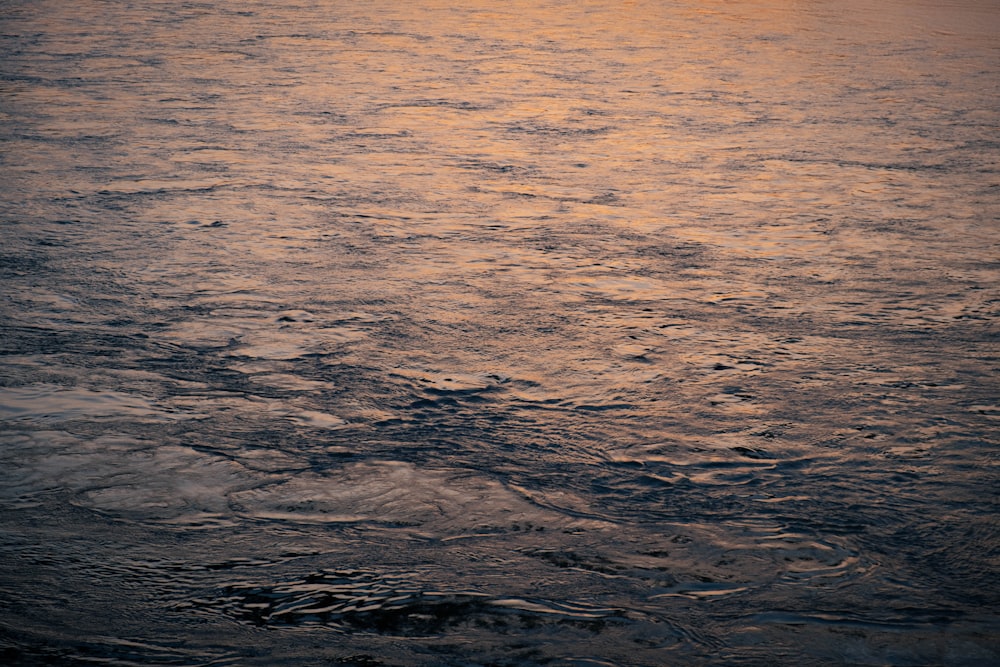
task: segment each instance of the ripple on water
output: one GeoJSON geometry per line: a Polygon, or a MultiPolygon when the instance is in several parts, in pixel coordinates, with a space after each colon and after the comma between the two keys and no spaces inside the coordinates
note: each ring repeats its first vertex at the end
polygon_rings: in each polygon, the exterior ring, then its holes
{"type": "Polygon", "coordinates": [[[34,384],[25,386],[0,388],[0,421],[21,422],[31,422],[49,424],[81,419],[92,420],[158,420],[183,418],[184,414],[165,411],[143,397],[113,391],[61,386],[50,384],[34,384]]]}
{"type": "Polygon", "coordinates": [[[171,405],[190,412],[198,411],[199,416],[206,418],[210,417],[218,422],[234,430],[257,428],[275,429],[280,425],[288,425],[315,430],[337,430],[349,426],[345,419],[329,413],[312,409],[306,405],[299,405],[297,400],[278,400],[224,391],[210,394],[195,392],[169,400],[171,405]]]}
{"type": "Polygon", "coordinates": [[[304,472],[274,483],[232,493],[229,498],[240,515],[249,519],[329,524],[362,522],[406,527],[416,534],[435,539],[450,539],[507,532],[527,525],[536,530],[568,528],[585,522],[531,503],[499,482],[467,471],[443,469],[427,469],[410,463],[397,461],[371,461],[350,464],[323,472],[304,472]]]}
{"type": "Polygon", "coordinates": [[[437,639],[458,631],[468,640],[476,639],[480,648],[505,637],[546,632],[569,638],[576,650],[583,652],[607,642],[625,641],[648,653],[663,645],[675,644],[686,635],[673,625],[640,610],[596,604],[582,600],[492,595],[476,588],[436,587],[428,585],[426,572],[391,572],[368,569],[350,570],[321,570],[277,581],[259,579],[228,582],[200,598],[178,604],[175,609],[209,617],[224,615],[248,624],[277,629],[320,629],[340,634],[437,639]]]}
{"type": "Polygon", "coordinates": [[[343,322],[334,317],[329,321],[306,311],[291,311],[275,312],[267,310],[248,308],[245,303],[240,302],[232,306],[213,309],[211,318],[177,320],[157,333],[159,337],[179,345],[226,349],[228,356],[253,360],[286,361],[300,359],[362,340],[367,336],[367,325],[362,322],[343,322]]]}
{"type": "Polygon", "coordinates": [[[187,447],[119,435],[107,435],[90,439],[59,431],[9,432],[0,436],[3,445],[0,501],[15,508],[39,505],[48,494],[68,494],[72,504],[129,519],[195,525],[218,525],[229,521],[227,491],[253,484],[253,474],[239,463],[187,447]]]}

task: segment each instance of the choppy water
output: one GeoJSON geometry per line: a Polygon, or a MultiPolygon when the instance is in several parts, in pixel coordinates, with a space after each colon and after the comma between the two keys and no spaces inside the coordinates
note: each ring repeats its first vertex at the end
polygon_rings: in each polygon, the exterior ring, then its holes
{"type": "Polygon", "coordinates": [[[0,275],[0,659],[11,664],[352,665],[984,665],[1000,663],[998,483],[1000,256],[1000,6],[991,0],[518,2],[156,2],[3,0],[0,4],[0,275]]]}

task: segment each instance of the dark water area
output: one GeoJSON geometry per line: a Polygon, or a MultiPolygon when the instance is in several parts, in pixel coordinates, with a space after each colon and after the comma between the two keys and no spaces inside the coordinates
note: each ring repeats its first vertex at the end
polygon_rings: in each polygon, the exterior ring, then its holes
{"type": "Polygon", "coordinates": [[[991,0],[516,2],[0,1],[0,663],[16,665],[1000,665],[1000,527],[997,520],[1000,401],[1000,4],[991,0]]]}

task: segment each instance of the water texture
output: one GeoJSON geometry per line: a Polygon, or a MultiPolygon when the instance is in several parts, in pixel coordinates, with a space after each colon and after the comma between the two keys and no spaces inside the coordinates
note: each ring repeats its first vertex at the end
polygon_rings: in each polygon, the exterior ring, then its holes
{"type": "Polygon", "coordinates": [[[997,522],[1000,345],[1000,6],[992,0],[451,2],[0,1],[0,660],[6,664],[215,665],[1000,665],[1000,529],[997,522]]]}

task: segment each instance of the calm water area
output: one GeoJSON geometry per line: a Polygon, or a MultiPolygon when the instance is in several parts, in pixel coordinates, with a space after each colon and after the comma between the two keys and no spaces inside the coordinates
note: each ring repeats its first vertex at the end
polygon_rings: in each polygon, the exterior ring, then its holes
{"type": "Polygon", "coordinates": [[[0,663],[15,665],[661,666],[666,665],[1000,665],[1000,3],[996,0],[468,0],[287,0],[0,0],[0,663]]]}

